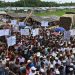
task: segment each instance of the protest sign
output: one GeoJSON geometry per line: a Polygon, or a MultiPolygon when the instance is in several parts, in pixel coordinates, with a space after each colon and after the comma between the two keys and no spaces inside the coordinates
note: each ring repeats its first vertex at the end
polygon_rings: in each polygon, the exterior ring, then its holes
{"type": "Polygon", "coordinates": [[[21,29],[20,31],[21,35],[30,35],[29,29],[21,29]]]}
{"type": "Polygon", "coordinates": [[[4,29],[4,35],[6,36],[10,35],[10,30],[8,29],[4,29]]]}
{"type": "Polygon", "coordinates": [[[16,36],[12,36],[8,38],[7,39],[8,48],[10,46],[12,46],[16,44],[16,36]]]}
{"type": "Polygon", "coordinates": [[[33,29],[32,32],[32,36],[40,35],[39,34],[39,28],[35,28],[37,29],[33,29]]]}
{"type": "Polygon", "coordinates": [[[0,30],[0,36],[4,36],[4,30],[0,30]]]}
{"type": "Polygon", "coordinates": [[[8,29],[3,29],[1,30],[0,31],[0,36],[6,36],[10,35],[10,30],[8,29]]]}
{"type": "Polygon", "coordinates": [[[14,25],[18,24],[17,23],[17,20],[11,20],[11,24],[14,25]]]}
{"type": "Polygon", "coordinates": [[[41,24],[41,26],[47,27],[48,25],[48,21],[42,21],[41,24]]]}
{"type": "Polygon", "coordinates": [[[75,29],[71,29],[73,30],[70,30],[70,36],[75,36],[75,29]]]}
{"type": "Polygon", "coordinates": [[[27,25],[23,22],[19,22],[19,26],[25,26],[27,25]]]}
{"type": "Polygon", "coordinates": [[[3,18],[2,20],[3,22],[7,22],[8,20],[3,18]]]}
{"type": "Polygon", "coordinates": [[[64,31],[64,39],[65,41],[69,41],[70,39],[70,31],[64,31]]]}

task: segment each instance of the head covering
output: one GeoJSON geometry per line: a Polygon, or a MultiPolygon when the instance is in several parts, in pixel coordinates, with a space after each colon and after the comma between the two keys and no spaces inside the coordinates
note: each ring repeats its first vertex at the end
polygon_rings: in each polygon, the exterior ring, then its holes
{"type": "Polygon", "coordinates": [[[6,61],[9,61],[11,59],[7,58],[6,61]]]}
{"type": "Polygon", "coordinates": [[[70,71],[73,71],[73,68],[69,68],[70,71]]]}
{"type": "Polygon", "coordinates": [[[30,63],[31,61],[32,60],[28,60],[27,63],[30,63]]]}
{"type": "Polygon", "coordinates": [[[55,57],[55,60],[58,60],[58,57],[55,57]]]}
{"type": "Polygon", "coordinates": [[[60,75],[60,74],[59,70],[57,70],[55,71],[56,75],[60,75]]]}
{"type": "Polygon", "coordinates": [[[73,48],[73,52],[75,55],[75,48],[73,48]]]}
{"type": "Polygon", "coordinates": [[[32,69],[30,70],[34,70],[35,72],[36,68],[34,66],[30,68],[32,69]]]}
{"type": "Polygon", "coordinates": [[[3,61],[1,60],[0,60],[1,63],[3,61]]]}
{"type": "Polygon", "coordinates": [[[40,72],[44,73],[44,69],[40,69],[40,72]]]}
{"type": "Polygon", "coordinates": [[[52,64],[50,67],[50,68],[54,68],[52,64]]]}
{"type": "Polygon", "coordinates": [[[40,52],[37,52],[37,57],[40,57],[40,52]]]}
{"type": "Polygon", "coordinates": [[[66,60],[61,61],[64,63],[66,63],[66,60]]]}
{"type": "Polygon", "coordinates": [[[75,64],[72,63],[69,65],[73,66],[75,64]]]}

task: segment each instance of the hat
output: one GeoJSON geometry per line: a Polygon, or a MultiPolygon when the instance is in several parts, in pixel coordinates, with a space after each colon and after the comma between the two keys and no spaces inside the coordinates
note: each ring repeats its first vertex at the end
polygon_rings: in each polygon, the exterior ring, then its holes
{"type": "Polygon", "coordinates": [[[66,63],[66,60],[61,61],[64,63],[66,63]]]}
{"type": "Polygon", "coordinates": [[[60,54],[61,57],[64,55],[60,54]]]}
{"type": "Polygon", "coordinates": [[[56,74],[60,74],[60,73],[57,69],[55,72],[56,74]]]}
{"type": "Polygon", "coordinates": [[[73,66],[73,63],[69,64],[72,66],[73,66]]]}
{"type": "Polygon", "coordinates": [[[40,52],[37,52],[37,57],[41,56],[40,55],[40,52]]]}
{"type": "Polygon", "coordinates": [[[2,59],[0,59],[0,62],[2,62],[2,59]]]}
{"type": "Polygon", "coordinates": [[[75,53],[75,48],[73,48],[73,53],[75,53]]]}
{"type": "Polygon", "coordinates": [[[46,56],[44,56],[43,59],[46,59],[46,56]]]}
{"type": "Polygon", "coordinates": [[[70,71],[73,71],[73,68],[69,68],[70,71]]]}
{"type": "Polygon", "coordinates": [[[40,57],[41,58],[43,58],[42,54],[40,57]]]}
{"type": "Polygon", "coordinates": [[[50,67],[50,68],[54,68],[52,64],[50,67]]]}
{"type": "Polygon", "coordinates": [[[11,59],[7,58],[6,61],[9,61],[11,59]]]}
{"type": "Polygon", "coordinates": [[[55,60],[58,60],[58,57],[55,57],[55,60]]]}
{"type": "Polygon", "coordinates": [[[30,68],[32,69],[30,70],[34,70],[35,72],[36,68],[34,66],[30,68]]]}
{"type": "Polygon", "coordinates": [[[44,73],[44,69],[40,69],[40,72],[44,73]]]}
{"type": "Polygon", "coordinates": [[[27,63],[30,63],[31,61],[32,60],[28,60],[27,63]]]}
{"type": "Polygon", "coordinates": [[[69,44],[71,44],[70,40],[68,43],[69,44]]]}
{"type": "Polygon", "coordinates": [[[71,58],[74,58],[74,55],[72,55],[71,58]]]}

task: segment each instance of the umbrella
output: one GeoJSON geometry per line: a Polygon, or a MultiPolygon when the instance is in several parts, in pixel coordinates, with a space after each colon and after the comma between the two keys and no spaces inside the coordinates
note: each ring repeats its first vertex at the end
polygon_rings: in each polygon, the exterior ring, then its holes
{"type": "Polygon", "coordinates": [[[58,32],[64,32],[66,30],[62,27],[57,27],[59,28],[55,28],[55,31],[58,32]]]}

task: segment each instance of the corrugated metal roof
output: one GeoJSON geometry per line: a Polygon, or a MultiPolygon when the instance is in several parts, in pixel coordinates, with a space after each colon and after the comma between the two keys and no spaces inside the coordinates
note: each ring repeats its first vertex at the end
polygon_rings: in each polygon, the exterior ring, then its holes
{"type": "Polygon", "coordinates": [[[27,16],[27,14],[25,13],[8,13],[6,14],[14,18],[23,18],[27,16]]]}
{"type": "Polygon", "coordinates": [[[4,11],[0,11],[0,15],[3,14],[1,15],[6,14],[4,15],[8,14],[4,11]]]}
{"type": "Polygon", "coordinates": [[[64,14],[63,17],[71,17],[75,16],[75,14],[64,14]]]}
{"type": "Polygon", "coordinates": [[[37,16],[33,15],[35,16],[31,16],[31,18],[39,22],[44,21],[53,22],[54,21],[58,21],[60,17],[56,16],[44,17],[37,16]]]}
{"type": "Polygon", "coordinates": [[[31,16],[32,19],[39,22],[43,21],[43,18],[42,17],[33,15],[34,16],[31,16]]]}
{"type": "Polygon", "coordinates": [[[51,16],[49,17],[45,17],[44,20],[49,22],[58,21],[60,17],[56,16],[51,16]]]}

